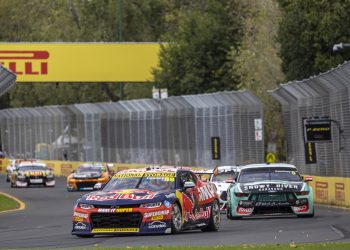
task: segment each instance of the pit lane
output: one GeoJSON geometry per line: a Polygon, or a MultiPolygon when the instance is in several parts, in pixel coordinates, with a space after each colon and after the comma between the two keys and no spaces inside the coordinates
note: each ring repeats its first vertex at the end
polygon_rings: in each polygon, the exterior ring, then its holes
{"type": "Polygon", "coordinates": [[[199,230],[187,231],[177,235],[133,236],[99,236],[89,239],[79,238],[70,234],[72,226],[71,220],[73,207],[77,198],[81,196],[84,192],[67,192],[65,186],[65,178],[56,178],[56,188],[46,188],[37,187],[29,188],[11,188],[5,180],[5,176],[0,174],[0,191],[14,196],[26,203],[26,210],[4,213],[0,213],[0,248],[59,248],[93,246],[109,247],[114,246],[142,246],[149,245],[153,246],[200,245],[229,245],[252,244],[269,243],[312,242],[335,241],[350,241],[350,212],[347,210],[331,208],[320,206],[315,206],[315,218],[277,217],[268,217],[231,221],[227,220],[225,215],[222,215],[222,224],[219,232],[213,232],[204,233],[199,230]]]}

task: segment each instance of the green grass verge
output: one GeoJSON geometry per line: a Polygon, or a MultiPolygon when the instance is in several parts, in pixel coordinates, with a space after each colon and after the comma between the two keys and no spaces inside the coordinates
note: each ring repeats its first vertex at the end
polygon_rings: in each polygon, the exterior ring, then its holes
{"type": "Polygon", "coordinates": [[[265,244],[259,245],[245,244],[237,246],[215,246],[197,247],[195,246],[191,247],[187,247],[177,246],[171,247],[153,246],[133,247],[129,246],[121,248],[114,247],[112,248],[99,248],[97,243],[94,245],[95,249],[99,249],[122,250],[131,250],[129,249],[136,250],[242,250],[246,249],[263,250],[288,250],[294,249],[317,250],[321,249],[324,250],[350,250],[350,243],[314,243],[316,244],[308,243],[291,243],[289,244],[265,244]]]}
{"type": "Polygon", "coordinates": [[[4,195],[0,194],[0,212],[3,211],[15,209],[19,207],[19,204],[14,200],[4,195]]]}

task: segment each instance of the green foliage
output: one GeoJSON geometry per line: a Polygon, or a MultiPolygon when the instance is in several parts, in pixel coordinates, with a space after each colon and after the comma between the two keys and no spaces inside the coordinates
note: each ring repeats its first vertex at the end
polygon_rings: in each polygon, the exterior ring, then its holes
{"type": "Polygon", "coordinates": [[[245,1],[245,10],[247,10],[244,14],[244,37],[238,53],[233,53],[232,56],[236,58],[236,62],[233,66],[239,77],[240,87],[251,91],[264,103],[264,125],[265,143],[269,142],[276,143],[278,152],[278,158],[281,160],[285,159],[283,147],[283,130],[281,122],[281,118],[280,105],[269,95],[268,91],[277,88],[279,83],[284,82],[284,76],[281,71],[281,60],[278,55],[279,45],[276,40],[277,31],[281,16],[278,5],[275,0],[266,0],[262,1],[252,0],[245,1]]]}
{"type": "Polygon", "coordinates": [[[307,78],[313,75],[324,72],[350,58],[350,51],[345,51],[338,53],[332,53],[331,49],[335,43],[350,41],[350,26],[347,24],[350,23],[350,2],[341,0],[329,1],[325,0],[279,0],[283,15],[278,36],[278,39],[281,44],[281,50],[280,54],[283,61],[282,68],[288,80],[293,80],[307,78]]]}
{"type": "Polygon", "coordinates": [[[172,30],[164,36],[166,40],[172,43],[163,45],[160,54],[160,67],[154,70],[155,82],[157,86],[163,87],[167,87],[170,95],[191,94],[237,89],[237,79],[232,69],[234,58],[229,57],[230,50],[235,49],[239,44],[242,36],[241,29],[241,21],[238,15],[240,6],[237,1],[224,1],[212,0],[200,3],[199,8],[194,5],[184,11],[174,12],[172,16],[168,16],[169,24],[170,28],[176,22],[178,27],[175,32],[172,30]]]}
{"type": "MultiPolygon", "coordinates": [[[[158,41],[166,28],[165,16],[169,9],[169,3],[165,0],[145,0],[141,1],[135,0],[60,0],[56,1],[48,0],[33,0],[29,1],[17,0],[1,0],[0,5],[0,42],[116,42],[120,41],[139,42],[158,41]]],[[[93,102],[112,101],[117,101],[121,98],[122,90],[119,83],[68,83],[52,84],[24,83],[17,85],[5,96],[1,100],[0,107],[22,107],[93,102]]],[[[141,87],[133,83],[126,84],[123,99],[151,97],[151,85],[141,87]],[[145,96],[146,92],[150,96],[145,96]]]]}

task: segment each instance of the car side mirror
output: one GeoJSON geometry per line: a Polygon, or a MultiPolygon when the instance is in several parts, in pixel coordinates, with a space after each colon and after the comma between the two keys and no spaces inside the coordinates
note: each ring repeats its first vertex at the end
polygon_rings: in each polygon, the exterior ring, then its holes
{"type": "Polygon", "coordinates": [[[195,183],[190,181],[189,182],[185,182],[184,185],[184,189],[193,188],[195,187],[195,183]]]}
{"type": "Polygon", "coordinates": [[[305,182],[309,182],[313,180],[313,177],[311,176],[307,176],[303,178],[305,182]]]}
{"type": "Polygon", "coordinates": [[[93,188],[95,191],[100,190],[104,187],[103,186],[102,183],[96,183],[93,188]]]}
{"type": "Polygon", "coordinates": [[[227,183],[235,183],[235,180],[232,178],[228,178],[224,181],[227,183]]]}

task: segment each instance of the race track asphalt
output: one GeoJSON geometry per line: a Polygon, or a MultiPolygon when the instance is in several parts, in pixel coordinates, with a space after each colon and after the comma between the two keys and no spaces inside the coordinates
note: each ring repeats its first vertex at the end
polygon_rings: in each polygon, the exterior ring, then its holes
{"type": "Polygon", "coordinates": [[[105,247],[118,246],[140,246],[212,245],[233,245],[248,244],[271,243],[310,242],[343,241],[350,241],[350,214],[349,210],[338,209],[321,206],[315,206],[315,218],[299,218],[293,217],[246,219],[235,221],[226,220],[226,215],[222,215],[222,224],[219,232],[210,232],[204,233],[199,230],[187,231],[177,235],[134,236],[100,236],[88,239],[80,238],[71,235],[72,224],[71,220],[73,207],[77,198],[81,196],[83,192],[67,192],[65,188],[65,178],[57,178],[56,187],[52,188],[35,187],[31,188],[10,188],[10,184],[5,182],[5,175],[0,175],[0,192],[7,193],[20,199],[27,205],[25,210],[4,213],[0,213],[0,248],[46,248],[90,247],[97,246],[105,247]]]}

